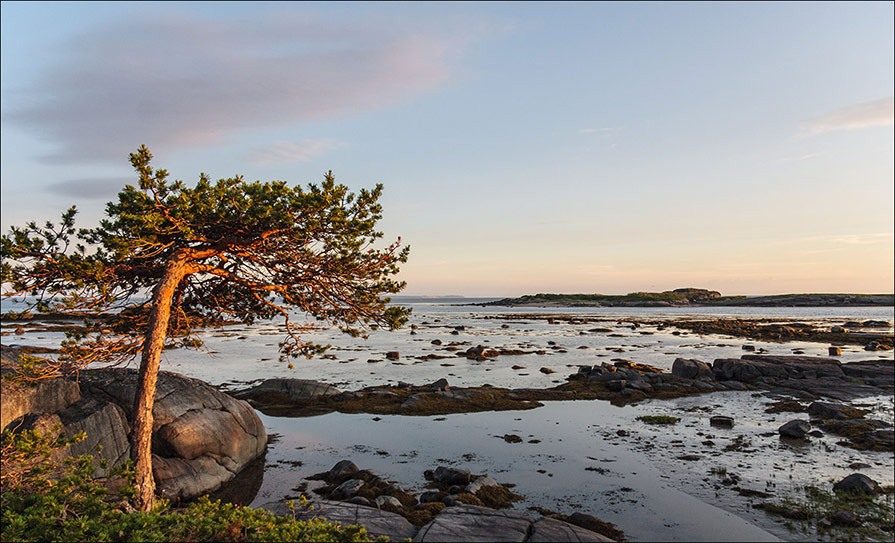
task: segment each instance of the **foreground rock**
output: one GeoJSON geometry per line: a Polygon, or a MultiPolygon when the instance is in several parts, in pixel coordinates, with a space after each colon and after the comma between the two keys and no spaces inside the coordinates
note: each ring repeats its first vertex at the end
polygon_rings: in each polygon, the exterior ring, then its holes
{"type": "Polygon", "coordinates": [[[460,505],[444,509],[434,520],[422,527],[412,540],[420,542],[476,542],[480,541],[523,542],[607,542],[612,540],[607,537],[563,521],[547,518],[535,520],[525,515],[512,511],[497,511],[470,505],[460,505]]]}
{"type": "MultiPolygon", "coordinates": [[[[219,488],[265,451],[267,438],[266,431],[256,413],[246,402],[234,399],[199,380],[168,372],[159,372],[154,408],[153,470],[159,493],[171,499],[189,499],[219,488]]],[[[80,387],[85,396],[115,404],[122,408],[130,419],[137,382],[137,370],[104,369],[81,372],[80,387]]]]}
{"type": "MultiPolygon", "coordinates": [[[[247,403],[223,394],[204,382],[168,372],[160,372],[154,408],[153,471],[159,494],[174,500],[187,500],[219,489],[266,450],[267,434],[259,418],[247,403]]],[[[58,459],[71,455],[93,454],[96,461],[98,477],[108,473],[98,465],[100,459],[108,460],[110,469],[130,457],[129,424],[137,382],[137,371],[122,369],[82,370],[77,381],[59,377],[42,381],[34,387],[2,379],[2,408],[4,429],[31,429],[47,432],[58,422],[67,438],[84,431],[88,438],[70,446],[56,455],[58,459]]],[[[12,352],[4,348],[4,362],[8,367],[16,361],[12,352]]]]}
{"type": "MultiPolygon", "coordinates": [[[[327,484],[313,491],[320,496],[311,500],[311,504],[320,504],[315,511],[319,516],[345,523],[361,523],[374,535],[384,535],[395,541],[411,537],[416,541],[605,541],[612,540],[589,528],[623,536],[612,524],[603,522],[589,515],[576,513],[568,517],[552,513],[549,518],[535,520],[515,512],[497,511],[510,508],[514,502],[523,499],[489,476],[472,474],[467,470],[444,466],[425,471],[424,476],[429,481],[424,492],[417,497],[391,481],[385,480],[347,460],[341,460],[330,470],[308,477],[312,480],[322,480],[327,484]]],[[[280,513],[288,511],[284,504],[266,504],[264,508],[280,513]]],[[[300,514],[307,512],[307,507],[300,514]]]]}
{"type": "MultiPolygon", "coordinates": [[[[294,513],[297,520],[322,518],[343,524],[361,524],[374,537],[383,536],[392,541],[402,541],[408,539],[420,542],[448,541],[457,542],[508,541],[553,542],[612,542],[610,538],[569,523],[549,518],[533,519],[519,513],[495,510],[476,506],[462,505],[445,508],[431,521],[419,529],[411,524],[401,515],[372,507],[316,498],[309,501],[306,507],[296,507],[294,513]]],[[[293,512],[284,502],[273,502],[260,507],[279,515],[293,516],[293,512]]]]}
{"type": "MultiPolygon", "coordinates": [[[[314,498],[304,507],[296,506],[294,513],[297,520],[308,520],[316,518],[322,518],[345,525],[362,524],[373,537],[385,536],[392,541],[403,541],[416,535],[418,529],[400,515],[376,508],[336,501],[314,498]]],[[[278,515],[293,516],[293,511],[283,502],[266,503],[260,507],[278,515]]]]}

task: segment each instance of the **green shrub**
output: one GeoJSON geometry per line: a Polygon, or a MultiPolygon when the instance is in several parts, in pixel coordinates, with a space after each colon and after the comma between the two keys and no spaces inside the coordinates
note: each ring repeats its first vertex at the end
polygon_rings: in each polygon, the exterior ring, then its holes
{"type": "Polygon", "coordinates": [[[126,501],[132,494],[133,471],[130,463],[121,466],[106,480],[95,479],[93,457],[89,455],[67,458],[60,463],[52,459],[52,452],[72,442],[63,438],[49,440],[28,430],[17,434],[5,431],[2,436],[2,494],[0,500],[2,515],[2,541],[142,541],[151,542],[174,541],[258,541],[357,542],[370,541],[371,537],[362,526],[343,526],[317,519],[296,521],[294,516],[277,516],[267,511],[226,504],[203,497],[183,509],[171,510],[163,499],[153,511],[147,513],[133,512],[126,501]],[[126,482],[115,491],[110,491],[106,484],[114,480],[126,482]]]}

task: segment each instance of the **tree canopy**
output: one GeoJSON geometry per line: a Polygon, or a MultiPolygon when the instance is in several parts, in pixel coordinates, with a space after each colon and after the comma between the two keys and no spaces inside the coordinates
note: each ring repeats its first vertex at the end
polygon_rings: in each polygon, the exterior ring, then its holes
{"type": "Polygon", "coordinates": [[[389,305],[388,294],[399,292],[405,284],[394,279],[410,250],[398,240],[379,250],[373,245],[383,234],[375,229],[381,213],[382,184],[356,194],[334,180],[331,170],[319,186],[291,187],[281,181],[248,183],[240,176],[212,182],[203,174],[192,189],[180,181],[169,182],[167,170],[151,168],[151,152],[143,145],[129,157],[139,177],[138,187],[127,185],[106,208],[107,218],[93,229],[75,229],[75,206],[63,213],[60,224],[15,226],[1,239],[2,282],[10,288],[3,296],[30,295],[38,312],[61,311],[90,316],[85,330],[70,335],[63,345],[60,362],[73,370],[95,361],[115,363],[141,356],[139,383],[132,416],[131,453],[136,462],[137,507],[146,512],[153,506],[155,489],[151,468],[152,409],[161,353],[167,342],[196,347],[202,342],[194,333],[196,325],[236,320],[247,323],[282,315],[286,325],[286,336],[280,347],[284,357],[313,356],[326,348],[301,338],[303,332],[335,325],[350,335],[365,335],[369,326],[397,327],[406,322],[409,309],[389,305]]]}
{"type": "Polygon", "coordinates": [[[400,240],[380,250],[371,245],[383,235],[375,229],[381,213],[382,184],[354,195],[328,172],[321,184],[290,188],[284,181],[246,183],[241,176],[212,182],[203,174],[192,189],[180,181],[169,182],[166,169],[152,169],[150,151],[144,146],[130,157],[139,178],[139,186],[127,185],[106,208],[107,217],[97,228],[75,230],[75,206],[64,213],[60,224],[29,224],[2,237],[2,280],[13,288],[6,295],[29,294],[35,297],[38,310],[104,315],[102,322],[94,322],[88,335],[66,343],[62,356],[73,364],[128,359],[140,352],[152,298],[148,294],[163,277],[166,265],[175,257],[183,259],[187,269],[172,301],[167,340],[191,347],[198,344],[191,333],[197,324],[234,319],[250,325],[255,320],[284,316],[288,333],[282,347],[286,355],[313,355],[323,348],[301,338],[301,332],[334,324],[351,335],[364,335],[366,325],[396,327],[406,322],[406,309],[387,306],[385,295],[399,292],[405,284],[392,279],[408,256],[409,247],[401,247],[400,240]],[[312,318],[296,321],[289,310],[299,310],[312,318]]]}

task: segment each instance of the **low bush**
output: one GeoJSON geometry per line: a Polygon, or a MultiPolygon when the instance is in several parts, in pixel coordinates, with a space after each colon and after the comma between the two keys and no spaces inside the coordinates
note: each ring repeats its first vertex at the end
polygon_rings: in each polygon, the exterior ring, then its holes
{"type": "Polygon", "coordinates": [[[15,433],[4,431],[2,438],[2,474],[0,502],[2,509],[2,541],[93,541],[102,542],[125,541],[215,541],[238,542],[260,541],[355,542],[372,541],[371,537],[362,526],[344,526],[319,519],[297,520],[292,516],[277,516],[267,511],[221,503],[204,497],[182,509],[171,509],[163,499],[154,510],[148,513],[134,512],[126,501],[132,494],[132,467],[128,463],[115,470],[114,475],[104,479],[93,478],[95,466],[91,455],[67,458],[61,462],[53,460],[53,452],[72,442],[63,438],[48,439],[30,431],[15,433]]]}

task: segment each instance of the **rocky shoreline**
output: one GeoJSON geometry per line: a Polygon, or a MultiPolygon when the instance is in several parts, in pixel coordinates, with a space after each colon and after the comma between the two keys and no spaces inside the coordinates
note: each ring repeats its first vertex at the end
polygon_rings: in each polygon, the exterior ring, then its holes
{"type": "MultiPolygon", "coordinates": [[[[891,395],[895,389],[895,366],[888,361],[872,360],[844,363],[832,358],[747,354],[738,359],[717,359],[710,365],[700,360],[677,358],[670,373],[647,365],[623,361],[592,366],[579,366],[578,371],[567,377],[567,382],[551,388],[506,389],[486,385],[478,387],[451,387],[446,378],[421,387],[408,384],[369,387],[356,391],[342,392],[334,387],[311,380],[291,379],[272,379],[250,388],[233,392],[234,397],[245,400],[263,413],[273,416],[310,416],[336,411],[346,413],[392,414],[419,416],[490,411],[534,409],[541,406],[543,401],[599,399],[622,405],[648,399],[669,399],[698,394],[734,390],[760,390],[776,396],[812,400],[830,399],[845,402],[868,396],[891,395]]],[[[863,414],[840,407],[836,416],[815,416],[822,430],[844,437],[842,444],[853,448],[886,451],[895,450],[891,426],[874,420],[864,420],[863,414]]]]}

